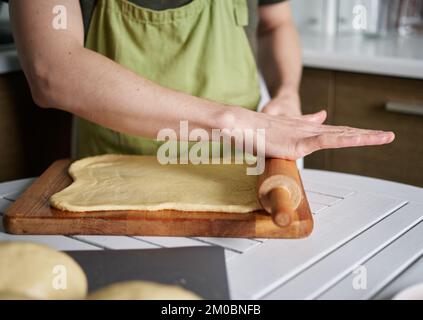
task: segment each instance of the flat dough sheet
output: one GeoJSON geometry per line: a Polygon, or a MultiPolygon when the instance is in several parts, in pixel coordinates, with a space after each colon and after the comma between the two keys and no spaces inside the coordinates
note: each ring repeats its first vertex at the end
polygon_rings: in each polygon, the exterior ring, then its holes
{"type": "Polygon", "coordinates": [[[146,210],[150,211],[163,210],[196,211],[231,212],[245,213],[255,211],[261,208],[257,198],[257,176],[247,176],[246,171],[246,165],[229,164],[213,165],[161,165],[154,156],[137,156],[105,155],[85,159],[74,162],[69,169],[69,173],[74,180],[72,184],[62,191],[53,195],[50,200],[52,206],[61,210],[77,212],[125,210],[146,210]]]}

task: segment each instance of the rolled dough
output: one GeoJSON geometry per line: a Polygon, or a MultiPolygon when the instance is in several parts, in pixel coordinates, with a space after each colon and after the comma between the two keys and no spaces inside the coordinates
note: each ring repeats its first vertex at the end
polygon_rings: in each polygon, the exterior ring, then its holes
{"type": "Polygon", "coordinates": [[[177,286],[173,286],[143,281],[131,281],[129,282],[117,283],[101,289],[88,296],[88,300],[201,300],[201,298],[195,294],[187,290],[177,286]]]}
{"type": "Polygon", "coordinates": [[[43,300],[47,299],[81,299],[85,298],[87,291],[87,280],[85,274],[78,264],[69,256],[64,253],[54,250],[46,246],[32,243],[16,242],[0,242],[0,292],[7,293],[9,297],[14,297],[23,296],[32,299],[39,299],[43,300]]]}
{"type": "Polygon", "coordinates": [[[0,301],[5,300],[33,300],[28,297],[24,295],[20,294],[13,293],[9,292],[0,292],[0,301]]]}
{"type": "Polygon", "coordinates": [[[85,159],[74,162],[70,167],[69,172],[74,181],[69,187],[51,197],[50,201],[53,206],[61,210],[78,212],[112,210],[146,210],[150,211],[163,210],[231,212],[245,213],[255,211],[261,208],[257,198],[257,176],[247,176],[246,171],[246,165],[231,164],[209,165],[171,165],[161,165],[154,156],[137,156],[105,155],[85,159]]]}

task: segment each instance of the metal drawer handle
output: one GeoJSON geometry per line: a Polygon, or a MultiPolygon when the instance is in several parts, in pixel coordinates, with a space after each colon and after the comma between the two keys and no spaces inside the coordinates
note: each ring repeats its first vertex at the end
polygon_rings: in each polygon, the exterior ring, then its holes
{"type": "Polygon", "coordinates": [[[408,115],[412,115],[423,116],[423,105],[403,103],[399,102],[387,102],[385,105],[385,109],[389,112],[399,113],[408,115]]]}

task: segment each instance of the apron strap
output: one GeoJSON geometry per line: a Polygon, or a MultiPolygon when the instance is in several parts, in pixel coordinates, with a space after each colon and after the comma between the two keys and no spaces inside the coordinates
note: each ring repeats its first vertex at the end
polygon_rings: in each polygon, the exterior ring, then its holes
{"type": "Polygon", "coordinates": [[[235,17],[235,21],[238,26],[244,27],[248,25],[249,23],[249,12],[248,7],[247,0],[233,0],[234,12],[235,17]]]}

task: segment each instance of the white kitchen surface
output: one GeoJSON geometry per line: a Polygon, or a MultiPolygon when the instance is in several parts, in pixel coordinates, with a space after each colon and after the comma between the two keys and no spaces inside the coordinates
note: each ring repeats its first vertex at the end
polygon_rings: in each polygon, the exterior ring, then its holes
{"type": "Polygon", "coordinates": [[[390,36],[375,38],[370,38],[366,36],[355,34],[347,35],[329,36],[318,33],[315,34],[309,33],[301,35],[303,50],[303,60],[305,66],[325,69],[367,73],[410,78],[423,79],[423,37],[406,37],[390,36]]]}
{"type": "MultiPolygon", "coordinates": [[[[216,238],[137,237],[117,236],[18,236],[6,234],[0,221],[0,241],[29,241],[47,244],[59,250],[96,250],[142,249],[216,245],[225,248],[228,276],[232,299],[323,299],[327,298],[342,299],[389,299],[406,287],[423,281],[421,269],[423,254],[423,188],[414,187],[392,182],[358,176],[305,169],[302,173],[304,184],[315,219],[315,230],[308,239],[292,240],[216,238]],[[365,289],[356,290],[352,285],[357,266],[364,266],[367,271],[367,285],[365,289]]],[[[28,179],[0,184],[0,217],[6,210],[34,180],[28,179]]]]}

